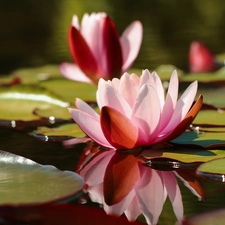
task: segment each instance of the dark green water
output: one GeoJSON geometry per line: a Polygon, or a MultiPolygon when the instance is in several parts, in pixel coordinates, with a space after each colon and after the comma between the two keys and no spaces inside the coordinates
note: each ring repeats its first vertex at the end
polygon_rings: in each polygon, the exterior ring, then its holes
{"type": "Polygon", "coordinates": [[[124,30],[126,26],[134,20],[138,19],[143,23],[144,29],[143,44],[139,55],[134,65],[135,67],[153,69],[162,64],[172,64],[184,70],[188,69],[187,57],[190,42],[197,39],[204,42],[217,54],[225,52],[225,31],[224,27],[225,15],[225,5],[223,0],[217,0],[213,1],[207,0],[173,0],[169,1],[163,0],[122,0],[99,0],[94,3],[90,0],[67,0],[61,1],[47,0],[26,0],[14,2],[13,4],[9,1],[0,0],[0,29],[1,33],[0,38],[0,74],[10,71],[18,67],[36,66],[45,64],[58,63],[71,60],[67,44],[67,29],[70,23],[73,14],[78,14],[80,19],[86,11],[87,13],[103,11],[107,12],[114,20],[120,33],[124,30]]]}

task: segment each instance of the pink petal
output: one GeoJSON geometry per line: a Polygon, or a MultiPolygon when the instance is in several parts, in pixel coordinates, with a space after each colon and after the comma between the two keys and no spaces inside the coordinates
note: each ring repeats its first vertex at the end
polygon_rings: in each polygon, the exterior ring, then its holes
{"type": "Polygon", "coordinates": [[[137,127],[125,116],[118,111],[112,108],[105,106],[101,109],[100,122],[101,120],[101,127],[104,134],[109,143],[117,149],[129,149],[137,147],[139,144],[139,132],[137,127]]]}
{"type": "Polygon", "coordinates": [[[127,74],[129,73],[124,73],[120,80],[120,83],[118,89],[118,93],[123,96],[130,106],[132,108],[136,97],[138,92],[138,86],[137,84],[133,82],[131,75],[127,74]]]}
{"type": "Polygon", "coordinates": [[[68,79],[80,82],[93,83],[93,81],[86,76],[79,68],[78,66],[72,63],[63,62],[65,63],[61,63],[59,67],[61,74],[68,79]]]}
{"type": "Polygon", "coordinates": [[[100,109],[104,106],[107,106],[115,108],[117,110],[128,117],[129,119],[131,115],[131,108],[130,106],[124,98],[110,85],[103,79],[100,79],[98,85],[97,98],[97,102],[100,109]]]}
{"type": "Polygon", "coordinates": [[[80,29],[79,20],[77,15],[74,15],[72,19],[72,26],[73,26],[77,29],[79,30],[80,29]]]}
{"type": "Polygon", "coordinates": [[[100,184],[99,184],[95,186],[89,186],[87,190],[87,192],[89,193],[90,199],[93,201],[91,202],[96,202],[100,204],[104,204],[103,191],[103,187],[102,183],[100,184]]]}
{"type": "Polygon", "coordinates": [[[122,52],[118,34],[117,30],[113,21],[112,21],[108,16],[104,18],[103,27],[103,34],[102,32],[103,38],[103,46],[102,53],[101,57],[103,61],[102,64],[102,74],[103,74],[105,78],[114,77],[120,77],[122,72],[121,70],[122,68],[122,52]]]}
{"type": "Polygon", "coordinates": [[[168,90],[166,98],[162,112],[160,124],[160,129],[158,130],[163,130],[167,125],[171,118],[173,113],[176,106],[178,93],[178,84],[179,86],[177,73],[178,72],[174,71],[170,79],[168,90]]]}
{"type": "Polygon", "coordinates": [[[124,212],[129,221],[133,222],[133,220],[134,222],[137,218],[141,213],[141,212],[136,196],[134,196],[130,204],[125,211],[126,212],[124,212]]]}
{"type": "Polygon", "coordinates": [[[80,175],[83,177],[84,177],[86,184],[90,185],[91,186],[95,186],[101,183],[103,183],[103,181],[106,169],[109,162],[115,153],[115,151],[111,150],[103,152],[101,152],[99,153],[88,161],[85,167],[80,171],[80,175]]]}
{"type": "Polygon", "coordinates": [[[140,87],[146,84],[148,84],[152,86],[155,90],[157,93],[158,97],[160,101],[161,110],[163,108],[164,102],[164,88],[163,86],[160,78],[156,72],[150,73],[147,69],[143,71],[142,74],[140,81],[140,87]]]}
{"type": "Polygon", "coordinates": [[[155,139],[154,143],[156,143],[164,141],[170,141],[178,137],[183,133],[185,132],[185,131],[193,121],[201,108],[201,107],[203,103],[203,98],[201,94],[198,99],[194,105],[190,110],[184,119],[170,132],[155,139]]]}
{"type": "Polygon", "coordinates": [[[137,186],[135,189],[136,191],[136,195],[140,208],[141,211],[144,215],[148,224],[157,224],[159,216],[160,216],[164,203],[165,199],[165,195],[164,186],[162,178],[161,172],[149,168],[145,168],[145,172],[142,177],[137,186]]]}
{"type": "Polygon", "coordinates": [[[139,182],[140,176],[139,164],[138,157],[134,155],[121,153],[116,152],[111,159],[106,169],[104,179],[103,188],[104,198],[107,205],[111,206],[120,202],[128,196],[128,195],[133,189],[136,183],[139,182]]]}
{"type": "Polygon", "coordinates": [[[97,82],[99,78],[97,74],[98,70],[98,66],[95,58],[83,36],[81,34],[75,27],[71,26],[70,25],[68,35],[68,39],[70,51],[74,61],[87,76],[96,83],[98,83],[97,82]]]}
{"type": "Polygon", "coordinates": [[[124,72],[128,70],[133,62],[136,58],[140,49],[142,41],[143,32],[143,28],[141,22],[139,21],[135,21],[129,25],[125,30],[120,38],[121,47],[122,47],[123,60],[123,64],[122,71],[124,72]]]}
{"type": "Polygon", "coordinates": [[[195,81],[187,88],[178,101],[175,108],[174,112],[170,121],[166,127],[162,132],[162,134],[166,134],[168,132],[172,131],[184,118],[188,112],[191,107],[195,97],[197,90],[198,83],[195,81]]]}
{"type": "Polygon", "coordinates": [[[78,125],[82,130],[85,133],[92,139],[99,144],[106,147],[112,147],[106,139],[102,132],[101,127],[99,122],[100,121],[86,113],[79,110],[70,108],[69,111],[72,117],[78,125]]]}
{"type": "Polygon", "coordinates": [[[141,89],[137,97],[133,107],[132,120],[136,125],[137,126],[142,130],[146,137],[148,137],[148,142],[150,142],[155,136],[155,132],[157,132],[157,128],[160,118],[161,110],[158,96],[155,90],[149,85],[144,85],[141,89]]]}
{"type": "Polygon", "coordinates": [[[100,116],[92,107],[82,100],[78,98],[76,98],[75,102],[76,108],[88,114],[92,117],[96,119],[96,120],[100,122],[100,116]]]}
{"type": "Polygon", "coordinates": [[[167,171],[169,172],[162,172],[163,180],[164,184],[171,202],[172,203],[174,212],[178,220],[184,219],[183,218],[183,214],[184,212],[182,198],[179,186],[178,185],[177,181],[173,172],[171,171],[167,171]]]}
{"type": "MultiPolygon", "coordinates": [[[[123,200],[118,203],[111,206],[109,206],[106,204],[104,204],[104,210],[105,210],[107,214],[111,215],[115,215],[119,216],[123,214],[126,209],[128,208],[132,201],[132,199],[134,199],[135,194],[133,190],[123,199],[123,200]]],[[[131,217],[128,217],[128,221],[129,219],[131,217]]],[[[138,206],[139,205],[135,206],[138,207],[138,206]]]]}
{"type": "Polygon", "coordinates": [[[105,13],[93,13],[89,16],[88,14],[85,14],[82,20],[81,29],[80,31],[82,35],[86,41],[92,52],[98,65],[101,65],[102,57],[101,58],[102,40],[102,36],[103,22],[106,15],[105,13]]]}

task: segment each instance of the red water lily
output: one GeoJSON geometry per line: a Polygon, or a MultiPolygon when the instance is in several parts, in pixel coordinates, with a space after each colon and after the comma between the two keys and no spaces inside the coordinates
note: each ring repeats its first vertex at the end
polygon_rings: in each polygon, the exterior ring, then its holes
{"type": "Polygon", "coordinates": [[[202,42],[198,41],[193,41],[190,46],[189,53],[189,68],[190,72],[195,73],[205,73],[214,71],[220,68],[222,65],[221,63],[217,62],[215,57],[208,47],[203,44],[202,42]]]}
{"type": "Polygon", "coordinates": [[[120,77],[122,73],[128,70],[137,56],[142,42],[142,25],[139,21],[135,21],[129,25],[120,38],[113,20],[105,13],[93,13],[89,15],[85,13],[80,26],[76,15],[73,17],[72,24],[69,28],[68,37],[70,51],[75,64],[63,62],[60,66],[60,71],[66,78],[78,81],[97,84],[100,78],[109,79],[116,77],[120,77]]]}

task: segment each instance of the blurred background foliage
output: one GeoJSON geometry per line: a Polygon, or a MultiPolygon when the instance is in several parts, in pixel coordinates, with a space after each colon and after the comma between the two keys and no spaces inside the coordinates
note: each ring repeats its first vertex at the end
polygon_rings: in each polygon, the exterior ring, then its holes
{"type": "Polygon", "coordinates": [[[173,64],[184,70],[188,70],[188,51],[191,41],[196,40],[200,40],[210,47],[214,53],[219,54],[225,52],[225,5],[223,0],[185,0],[172,0],[168,1],[164,0],[100,0],[96,1],[88,0],[65,0],[61,1],[51,0],[32,0],[10,1],[0,0],[0,74],[9,72],[17,68],[39,66],[47,64],[58,64],[64,61],[71,61],[67,41],[67,30],[72,18],[72,14],[77,14],[81,20],[84,13],[105,11],[112,17],[116,24],[120,35],[128,24],[137,19],[143,23],[144,29],[143,44],[139,55],[133,67],[153,69],[162,64],[173,64]]]}

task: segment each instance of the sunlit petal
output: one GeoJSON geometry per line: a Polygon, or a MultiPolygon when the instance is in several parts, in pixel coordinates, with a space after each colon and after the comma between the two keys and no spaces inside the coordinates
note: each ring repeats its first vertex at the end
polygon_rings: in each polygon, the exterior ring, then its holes
{"type": "Polygon", "coordinates": [[[135,21],[129,25],[123,33],[121,37],[120,36],[120,41],[122,49],[123,57],[123,65],[122,70],[123,72],[127,71],[137,56],[142,42],[143,30],[142,23],[141,25],[140,21],[135,21]]]}
{"type": "Polygon", "coordinates": [[[111,146],[103,134],[101,128],[101,127],[99,122],[100,121],[86,113],[79,110],[70,108],[69,111],[71,115],[76,122],[82,130],[85,133],[91,138],[98,143],[106,147],[111,147],[111,146]]]}
{"type": "Polygon", "coordinates": [[[158,96],[155,90],[149,85],[144,85],[141,89],[135,101],[133,108],[132,120],[136,125],[136,126],[140,128],[147,137],[148,135],[148,140],[149,142],[153,138],[154,132],[157,132],[157,128],[160,118],[161,110],[158,96]]]}
{"type": "Polygon", "coordinates": [[[122,95],[121,95],[110,85],[104,80],[100,78],[98,86],[97,101],[99,107],[102,108],[103,106],[107,106],[115,108],[117,110],[128,117],[129,119],[132,111],[131,110],[131,109],[130,105],[129,105],[122,95]]]}
{"type": "Polygon", "coordinates": [[[98,113],[89,105],[85,102],[78,98],[76,98],[75,103],[75,104],[78,110],[79,109],[81,111],[85,112],[97,120],[100,121],[100,117],[98,113]]]}
{"type": "Polygon", "coordinates": [[[59,67],[61,74],[68,79],[80,82],[93,83],[93,81],[86,76],[79,68],[77,65],[71,63],[63,62],[65,63],[61,63],[59,67]]]}

